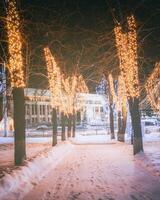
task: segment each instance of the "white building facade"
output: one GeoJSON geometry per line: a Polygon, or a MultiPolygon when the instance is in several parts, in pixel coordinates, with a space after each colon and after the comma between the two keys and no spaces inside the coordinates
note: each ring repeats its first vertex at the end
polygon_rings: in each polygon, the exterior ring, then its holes
{"type": "MultiPolygon", "coordinates": [[[[27,88],[26,90],[25,88],[25,99],[26,121],[26,126],[30,127],[35,126],[41,124],[51,124],[51,110],[52,112],[51,103],[51,95],[49,90],[43,90],[31,88],[27,88]]],[[[86,123],[92,125],[100,125],[105,124],[107,123],[109,119],[108,113],[108,106],[106,103],[106,98],[104,95],[94,94],[82,93],[78,93],[76,97],[76,103],[80,108],[77,112],[77,123],[80,124],[86,123]]],[[[60,122],[60,113],[58,113],[58,118],[60,122]]]]}
{"type": "Polygon", "coordinates": [[[82,107],[79,112],[81,117],[81,118],[80,122],[82,123],[84,122],[91,125],[103,125],[107,123],[109,119],[108,116],[108,107],[106,103],[106,96],[97,94],[91,94],[81,93],[77,95],[77,102],[79,102],[83,101],[82,107]]]}

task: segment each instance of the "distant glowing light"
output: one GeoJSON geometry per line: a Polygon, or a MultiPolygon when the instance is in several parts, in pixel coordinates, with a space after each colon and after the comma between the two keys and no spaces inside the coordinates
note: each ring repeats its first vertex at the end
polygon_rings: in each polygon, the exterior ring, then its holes
{"type": "Polygon", "coordinates": [[[81,92],[84,93],[88,93],[88,88],[82,76],[83,75],[75,75],[75,74],[71,76],[63,79],[62,80],[64,91],[64,93],[63,93],[66,99],[65,109],[65,113],[68,115],[69,114],[73,114],[75,110],[76,111],[80,109],[84,106],[77,103],[76,94],[81,92]]]}

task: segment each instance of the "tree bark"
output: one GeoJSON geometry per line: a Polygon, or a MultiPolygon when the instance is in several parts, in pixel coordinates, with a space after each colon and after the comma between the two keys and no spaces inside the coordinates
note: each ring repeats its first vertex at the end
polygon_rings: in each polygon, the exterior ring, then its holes
{"type": "Polygon", "coordinates": [[[114,128],[114,119],[113,108],[112,104],[109,105],[110,111],[110,127],[111,135],[111,139],[115,139],[114,128]]]}
{"type": "Polygon", "coordinates": [[[126,127],[127,117],[127,113],[126,108],[123,104],[122,106],[122,112],[118,113],[118,141],[123,142],[125,141],[125,133],[126,127]]]}
{"type": "Polygon", "coordinates": [[[0,122],[3,118],[3,113],[4,115],[3,110],[3,94],[1,94],[0,97],[0,122]]]}
{"type": "Polygon", "coordinates": [[[109,102],[110,116],[109,114],[110,120],[110,129],[111,139],[115,139],[114,128],[114,120],[113,105],[113,97],[111,91],[110,80],[109,82],[108,74],[105,74],[106,80],[108,80],[108,92],[109,102]]]}
{"type": "Polygon", "coordinates": [[[122,124],[121,131],[121,137],[120,141],[123,142],[125,141],[125,134],[126,128],[127,118],[127,114],[126,105],[124,106],[123,104],[122,109],[122,121],[121,126],[122,124]]]}
{"type": "Polygon", "coordinates": [[[66,117],[62,111],[61,116],[61,120],[62,132],[61,136],[63,142],[64,141],[66,140],[66,137],[65,133],[66,135],[65,130],[65,125],[66,117]]]}
{"type": "Polygon", "coordinates": [[[14,159],[15,165],[22,165],[24,161],[26,158],[26,150],[25,133],[25,106],[24,93],[24,89],[22,88],[14,88],[13,91],[13,95],[14,113],[14,159]]]}
{"type": "Polygon", "coordinates": [[[73,115],[69,114],[68,119],[68,131],[67,132],[68,138],[71,137],[72,123],[72,116],[73,115]]]}
{"type": "Polygon", "coordinates": [[[52,141],[52,146],[55,146],[57,143],[57,112],[55,108],[53,108],[52,111],[52,124],[53,128],[52,141]]]}
{"type": "Polygon", "coordinates": [[[134,155],[140,152],[141,151],[143,151],[143,143],[142,139],[141,122],[139,108],[139,99],[137,98],[131,98],[133,99],[129,99],[129,106],[131,117],[133,132],[133,151],[134,155]]]}
{"type": "Polygon", "coordinates": [[[72,123],[73,127],[73,135],[71,136],[75,137],[76,129],[76,116],[75,111],[72,118],[73,125],[72,123]]]}
{"type": "Polygon", "coordinates": [[[121,141],[121,135],[122,125],[121,112],[122,111],[118,111],[118,126],[117,139],[119,141],[121,141]]]}

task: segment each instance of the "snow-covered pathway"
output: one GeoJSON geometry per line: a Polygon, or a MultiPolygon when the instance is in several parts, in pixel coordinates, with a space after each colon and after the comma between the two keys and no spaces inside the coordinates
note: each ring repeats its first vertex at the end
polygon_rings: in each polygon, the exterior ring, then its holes
{"type": "Polygon", "coordinates": [[[160,200],[160,180],[158,180],[158,177],[153,176],[140,167],[134,160],[134,158],[132,155],[132,147],[128,145],[118,143],[112,144],[88,144],[76,145],[74,151],[67,156],[54,170],[50,171],[48,175],[42,180],[40,184],[36,185],[33,189],[29,194],[25,196],[24,200],[95,200],[160,200]]]}

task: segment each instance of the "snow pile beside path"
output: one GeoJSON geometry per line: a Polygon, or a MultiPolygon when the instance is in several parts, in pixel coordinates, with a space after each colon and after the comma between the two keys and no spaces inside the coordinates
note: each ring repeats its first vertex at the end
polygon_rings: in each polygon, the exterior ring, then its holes
{"type": "Polygon", "coordinates": [[[153,132],[149,134],[145,134],[143,138],[144,142],[151,142],[152,140],[152,142],[156,141],[160,141],[160,132],[153,132]]]}
{"type": "Polygon", "coordinates": [[[146,170],[153,174],[153,175],[158,176],[160,177],[160,153],[159,149],[153,148],[148,149],[150,150],[146,149],[144,153],[142,152],[136,155],[135,157],[135,161],[142,167],[146,170]]]}
{"type": "Polygon", "coordinates": [[[86,135],[77,134],[76,137],[71,139],[71,143],[72,142],[76,144],[103,144],[103,143],[105,144],[110,143],[108,144],[112,144],[116,142],[115,140],[111,140],[110,137],[110,135],[86,135]]]}
{"type": "Polygon", "coordinates": [[[0,144],[7,144],[14,143],[14,138],[12,137],[0,137],[0,144]]]}
{"type": "Polygon", "coordinates": [[[37,184],[51,169],[55,168],[60,161],[73,150],[74,146],[68,142],[67,142],[59,144],[50,151],[45,153],[43,153],[34,159],[34,160],[26,162],[26,165],[24,166],[19,167],[19,169],[15,170],[10,174],[6,174],[0,181],[0,199],[12,200],[13,199],[20,199],[33,188],[33,186],[37,184]]]}

